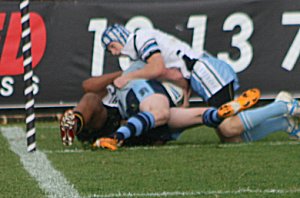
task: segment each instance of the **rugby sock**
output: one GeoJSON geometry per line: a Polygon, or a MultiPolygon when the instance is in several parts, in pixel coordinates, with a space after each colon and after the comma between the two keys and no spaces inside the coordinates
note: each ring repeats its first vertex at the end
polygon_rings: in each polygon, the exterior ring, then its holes
{"type": "Polygon", "coordinates": [[[84,123],[84,119],[82,114],[80,112],[76,111],[74,111],[74,114],[77,126],[76,134],[78,134],[82,131],[84,123]]]}
{"type": "Polygon", "coordinates": [[[218,115],[218,113],[217,108],[212,107],[210,108],[203,113],[203,124],[205,124],[207,126],[216,128],[223,120],[223,118],[220,118],[218,115]]]}
{"type": "Polygon", "coordinates": [[[261,123],[270,118],[282,116],[287,113],[288,109],[286,104],[282,102],[274,102],[270,104],[263,107],[258,108],[251,110],[244,111],[238,114],[244,126],[245,131],[249,131],[261,123]]]}
{"type": "Polygon", "coordinates": [[[243,142],[248,142],[257,141],[262,139],[270,134],[271,134],[278,131],[285,131],[289,126],[289,124],[287,118],[283,116],[279,117],[273,118],[266,120],[257,126],[248,131],[244,131],[241,135],[241,138],[245,141],[243,142]]]}
{"type": "Polygon", "coordinates": [[[118,129],[116,133],[116,137],[118,140],[119,141],[135,136],[140,136],[141,134],[146,132],[155,127],[155,120],[153,114],[149,112],[141,112],[136,115],[128,119],[127,124],[126,124],[118,129]]]}

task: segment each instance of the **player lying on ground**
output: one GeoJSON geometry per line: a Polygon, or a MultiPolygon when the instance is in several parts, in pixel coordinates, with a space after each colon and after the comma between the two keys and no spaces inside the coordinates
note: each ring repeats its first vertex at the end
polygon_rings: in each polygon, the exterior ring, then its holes
{"type": "MultiPolygon", "coordinates": [[[[165,124],[172,128],[184,128],[193,126],[197,124],[202,124],[202,117],[198,116],[199,111],[204,112],[209,110],[218,112],[213,108],[175,108],[172,104],[177,102],[180,94],[179,94],[174,87],[162,86],[166,83],[159,83],[158,81],[150,80],[140,79],[138,80],[131,80],[125,87],[120,90],[117,90],[117,94],[119,101],[119,107],[124,119],[130,118],[125,126],[120,127],[117,131],[115,139],[109,138],[102,138],[95,142],[94,146],[105,147],[115,150],[116,148],[115,144],[120,144],[125,140],[137,136],[137,137],[143,134],[151,133],[149,130],[165,124]],[[195,117],[194,112],[197,112],[195,117]]],[[[258,99],[256,95],[258,90],[254,90],[254,95],[252,89],[244,94],[236,101],[239,102],[244,102],[248,106],[254,104],[258,99]]],[[[124,76],[128,72],[134,71],[142,67],[144,63],[136,62],[129,68],[129,71],[124,71],[124,76]]],[[[222,118],[218,117],[218,122],[222,118]]],[[[217,118],[207,118],[213,120],[217,118]]],[[[237,112],[228,112],[232,114],[237,112]]],[[[245,105],[238,105],[241,106],[245,105]]]]}
{"type": "Polygon", "coordinates": [[[265,106],[241,112],[236,116],[233,116],[226,119],[218,126],[223,133],[223,135],[228,136],[237,135],[235,134],[241,133],[242,139],[246,142],[256,141],[261,139],[272,133],[280,131],[284,131],[288,133],[292,139],[300,139],[300,127],[299,123],[300,111],[300,102],[293,98],[291,94],[285,91],[280,91],[273,102],[265,106]]]}
{"type": "MultiPolygon", "coordinates": [[[[119,88],[123,88],[131,79],[164,79],[172,82],[177,81],[182,78],[188,80],[193,91],[201,97],[211,106],[218,108],[223,104],[234,99],[234,92],[239,86],[237,76],[232,67],[223,61],[215,58],[207,53],[194,51],[188,44],[171,35],[156,29],[141,29],[131,32],[123,26],[118,24],[111,25],[103,32],[102,39],[102,44],[111,54],[116,56],[123,55],[128,56],[130,59],[143,61],[146,65],[141,69],[128,73],[117,78],[113,83],[119,88]],[[180,71],[179,75],[176,71],[180,71]]],[[[222,141],[235,141],[237,137],[229,139],[225,137],[217,130],[219,136],[222,141]]],[[[217,117],[213,114],[217,111],[208,111],[204,117],[217,117]]],[[[204,123],[204,124],[217,126],[222,120],[217,124],[215,119],[213,123],[204,123]]],[[[203,112],[199,112],[198,117],[202,117],[203,112]]],[[[211,121],[208,119],[203,119],[204,122],[211,121]]],[[[182,84],[177,84],[183,88],[182,84]]],[[[183,93],[186,93],[186,88],[183,93]]]]}
{"type": "MultiPolygon", "coordinates": [[[[131,79],[142,78],[150,79],[157,78],[164,78],[170,80],[173,78],[178,78],[178,76],[164,68],[179,68],[183,77],[190,80],[190,84],[194,91],[212,106],[218,107],[222,104],[233,99],[234,91],[239,87],[237,77],[230,65],[207,54],[193,51],[190,46],[176,38],[159,30],[147,29],[140,29],[133,32],[128,31],[123,25],[116,24],[107,28],[102,35],[102,43],[105,48],[114,55],[125,55],[135,60],[140,59],[146,63],[145,68],[121,76],[114,81],[115,85],[120,88],[127,84],[131,79]]],[[[287,122],[277,124],[262,133],[256,134],[256,130],[261,130],[261,128],[268,127],[268,123],[273,121],[273,111],[269,111],[268,106],[256,111],[246,112],[228,119],[219,126],[222,119],[218,120],[214,110],[206,111],[198,114],[204,124],[212,126],[218,129],[219,135],[223,142],[256,140],[274,131],[278,128],[285,128],[287,122]],[[270,120],[264,120],[264,118],[270,118],[270,120]]],[[[231,103],[226,106],[234,108],[236,103],[231,103]]],[[[275,103],[274,106],[282,109],[279,103],[275,103]]],[[[287,120],[285,116],[282,120],[287,120]]],[[[290,116],[288,120],[293,119],[290,116]]]]}
{"type": "MultiPolygon", "coordinates": [[[[111,74],[105,74],[100,77],[93,77],[83,82],[83,88],[85,93],[76,107],[72,110],[67,110],[62,117],[60,123],[61,136],[63,144],[68,146],[72,144],[76,135],[79,141],[93,144],[97,138],[110,136],[119,126],[121,122],[124,122],[118,108],[118,102],[115,93],[115,87],[111,85],[112,81],[122,73],[120,72],[116,72],[111,74]]],[[[133,137],[124,142],[127,145],[153,145],[162,144],[177,137],[180,131],[172,130],[165,126],[164,126],[151,130],[151,133],[144,134],[138,137],[133,137]]]]}
{"type": "MultiPolygon", "coordinates": [[[[62,140],[65,145],[71,145],[76,135],[79,140],[93,142],[97,138],[107,135],[111,132],[111,133],[119,126],[121,118],[120,114],[116,107],[118,106],[115,93],[113,86],[109,85],[115,78],[122,73],[119,72],[111,74],[106,74],[100,77],[92,78],[84,82],[83,86],[86,92],[90,92],[84,95],[79,103],[73,110],[69,110],[65,112],[61,120],[61,132],[62,140]],[[108,89],[108,94],[102,100],[102,98],[108,89]]],[[[158,93],[150,100],[153,105],[155,100],[158,98],[157,105],[150,106],[144,105],[148,108],[156,109],[157,120],[161,122],[159,125],[163,125],[168,119],[171,125],[179,125],[179,127],[174,127],[175,131],[163,126],[152,133],[143,134],[139,139],[148,140],[145,142],[153,142],[152,139],[156,141],[165,142],[174,138],[171,136],[178,135],[178,128],[183,128],[203,123],[199,112],[204,112],[210,108],[192,108],[188,109],[180,108],[171,108],[173,114],[187,115],[183,117],[172,117],[173,119],[166,118],[170,113],[160,113],[163,112],[169,112],[171,107],[173,107],[180,101],[181,95],[178,91],[178,87],[172,87],[172,84],[168,83],[164,83],[162,84],[156,81],[150,81],[146,83],[151,83],[150,92],[152,94],[152,87],[158,93]]],[[[133,100],[129,97],[124,101],[124,105],[131,107],[139,107],[137,103],[134,104],[133,100]]],[[[134,109],[131,108],[130,111],[136,113],[140,108],[134,109]]],[[[245,103],[249,106],[248,102],[242,100],[243,98],[239,100],[245,103]]],[[[213,109],[216,114],[217,115],[217,111],[213,109]]],[[[221,117],[217,116],[219,120],[221,117]]]]}
{"type": "MultiPolygon", "coordinates": [[[[244,142],[257,141],[272,133],[279,131],[285,131],[290,134],[290,136],[296,139],[300,138],[299,122],[298,122],[300,114],[299,106],[299,102],[293,98],[289,93],[283,91],[278,94],[274,102],[263,107],[242,111],[236,116],[230,117],[226,119],[221,123],[220,127],[224,133],[223,136],[237,136],[238,133],[244,142]]],[[[106,148],[112,150],[116,150],[118,146],[121,146],[123,141],[130,137],[144,133],[156,125],[155,124],[153,117],[149,116],[149,113],[143,114],[143,112],[129,118],[128,123],[119,128],[114,135],[109,138],[100,138],[93,144],[96,147],[106,148]]],[[[173,115],[181,117],[183,115],[173,114],[171,113],[170,121],[173,115]]],[[[233,104],[231,102],[227,105],[233,104]]]]}
{"type": "MultiPolygon", "coordinates": [[[[121,89],[117,90],[117,95],[120,102],[120,109],[124,116],[124,120],[129,118],[127,125],[122,127],[117,130],[120,137],[116,137],[120,142],[128,138],[146,133],[151,129],[167,124],[172,129],[186,128],[197,125],[203,124],[202,116],[207,111],[215,113],[215,117],[209,117],[210,123],[219,123],[223,120],[222,116],[218,115],[216,108],[170,108],[172,100],[167,96],[171,96],[175,102],[179,100],[175,97],[181,94],[171,92],[177,90],[173,87],[163,86],[170,94],[166,94],[159,89],[159,84],[154,84],[155,81],[141,79],[129,81],[127,85],[121,89]]],[[[136,61],[123,73],[123,75],[140,70],[146,64],[140,61],[136,61]]],[[[247,92],[246,96],[256,97],[251,99],[245,97],[245,104],[249,107],[255,103],[258,99],[256,95],[247,92]]],[[[239,107],[246,107],[243,105],[239,105],[239,107]]],[[[178,75],[181,75],[179,71],[178,75]]],[[[242,101],[240,99],[236,101],[242,101]]],[[[259,92],[257,91],[253,93],[259,92]]]]}

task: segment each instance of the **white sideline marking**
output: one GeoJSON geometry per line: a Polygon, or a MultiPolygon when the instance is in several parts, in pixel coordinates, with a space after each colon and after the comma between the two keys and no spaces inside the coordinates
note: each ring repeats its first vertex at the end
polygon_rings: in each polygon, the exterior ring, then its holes
{"type": "Polygon", "coordinates": [[[32,177],[36,179],[41,189],[51,198],[56,198],[60,197],[69,198],[80,198],[80,196],[76,189],[74,189],[74,186],[70,184],[62,174],[58,171],[54,169],[44,153],[38,150],[32,153],[28,153],[26,147],[26,142],[25,131],[20,127],[0,127],[0,131],[8,141],[10,145],[10,149],[18,155],[19,155],[21,161],[23,165],[26,170],[32,177]]]}
{"type": "MultiPolygon", "coordinates": [[[[279,141],[277,142],[270,142],[250,143],[246,143],[226,144],[200,144],[194,145],[190,144],[174,145],[154,146],[145,146],[127,147],[123,147],[125,151],[126,150],[170,150],[182,148],[195,148],[214,147],[229,148],[234,147],[238,147],[255,146],[253,145],[262,146],[271,146],[292,145],[300,145],[300,141],[279,141]]],[[[94,151],[87,149],[88,150],[80,149],[65,149],[61,150],[43,150],[44,153],[77,153],[90,152],[94,152],[94,151]]]]}
{"type": "Polygon", "coordinates": [[[241,189],[234,191],[220,191],[222,190],[214,191],[200,191],[182,192],[178,191],[172,192],[168,192],[140,193],[129,193],[131,192],[125,193],[120,193],[99,195],[95,194],[89,196],[87,197],[94,198],[108,198],[123,197],[121,198],[128,197],[157,197],[178,196],[182,197],[189,196],[198,196],[219,195],[235,195],[247,193],[260,194],[282,194],[295,193],[299,193],[300,189],[289,190],[277,189],[264,189],[266,190],[258,189],[252,189],[246,188],[248,189],[241,189]]]}

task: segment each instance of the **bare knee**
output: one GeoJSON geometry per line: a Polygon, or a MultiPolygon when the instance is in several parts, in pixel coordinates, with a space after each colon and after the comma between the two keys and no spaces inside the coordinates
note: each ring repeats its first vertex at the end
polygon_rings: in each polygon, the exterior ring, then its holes
{"type": "Polygon", "coordinates": [[[156,127],[159,126],[166,124],[169,121],[170,117],[170,113],[169,109],[165,108],[167,109],[155,110],[149,111],[153,114],[155,121],[155,125],[156,127]]]}
{"type": "Polygon", "coordinates": [[[170,109],[168,108],[164,108],[166,109],[162,109],[158,112],[160,115],[161,120],[166,123],[166,121],[167,123],[170,117],[170,109]]]}
{"type": "Polygon", "coordinates": [[[160,94],[155,94],[151,96],[150,96],[144,100],[140,103],[140,110],[146,112],[144,111],[150,112],[153,114],[155,121],[155,126],[159,126],[167,123],[170,118],[170,112],[169,103],[168,99],[164,96],[160,94]]]}
{"type": "Polygon", "coordinates": [[[229,118],[228,118],[223,121],[219,126],[218,128],[220,133],[225,137],[229,138],[230,137],[239,136],[244,130],[243,124],[238,116],[234,116],[229,118]]]}

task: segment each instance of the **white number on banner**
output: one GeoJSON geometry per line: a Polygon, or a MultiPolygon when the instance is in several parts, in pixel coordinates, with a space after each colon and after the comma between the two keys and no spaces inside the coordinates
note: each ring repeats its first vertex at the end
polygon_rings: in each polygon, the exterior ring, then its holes
{"type": "Polygon", "coordinates": [[[202,52],[203,52],[204,48],[205,37],[206,27],[207,16],[203,15],[194,15],[189,18],[187,26],[188,28],[192,28],[194,29],[192,43],[192,47],[195,51],[202,52]]]}
{"type": "MultiPolygon", "coordinates": [[[[294,67],[298,58],[299,58],[300,52],[300,29],[299,29],[293,41],[291,46],[288,51],[283,61],[282,66],[285,69],[289,71],[291,71],[294,67]]],[[[282,18],[282,24],[285,25],[300,25],[300,12],[284,12],[282,18]]]]}
{"type": "Polygon", "coordinates": [[[231,31],[235,29],[238,25],[241,29],[241,31],[237,34],[232,37],[231,46],[236,47],[240,50],[240,58],[237,60],[232,60],[228,52],[221,52],[218,54],[218,58],[222,59],[228,63],[233,67],[236,72],[240,72],[246,69],[250,64],[252,60],[253,56],[253,49],[251,45],[248,40],[252,34],[254,29],[252,20],[249,16],[243,13],[234,13],[227,18],[224,24],[223,29],[225,31],[231,31]]]}
{"type": "Polygon", "coordinates": [[[99,76],[103,74],[104,56],[104,50],[101,44],[101,38],[102,34],[106,28],[107,26],[107,19],[91,19],[90,22],[88,29],[89,31],[94,32],[95,32],[94,37],[93,49],[92,64],[92,70],[91,75],[94,76],[99,76]]]}
{"type": "MultiPolygon", "coordinates": [[[[253,54],[253,50],[251,45],[248,40],[253,32],[253,23],[250,17],[243,13],[234,13],[228,17],[225,21],[223,28],[224,31],[233,31],[238,25],[241,29],[240,32],[232,37],[231,45],[239,49],[240,51],[240,58],[236,60],[231,59],[228,52],[220,52],[217,57],[221,59],[232,65],[235,71],[238,72],[242,71],[247,68],[250,64],[252,60],[253,54]]],[[[91,76],[98,76],[103,74],[104,58],[104,50],[101,44],[101,36],[103,32],[107,26],[107,19],[101,18],[97,19],[91,19],[88,30],[95,33],[94,35],[93,52],[92,65],[92,69],[91,76]]],[[[189,18],[187,26],[189,28],[194,28],[192,43],[192,46],[194,50],[201,52],[204,50],[205,37],[207,17],[206,15],[194,15],[189,18]]],[[[127,23],[125,27],[132,31],[138,27],[142,27],[153,28],[151,20],[146,17],[142,16],[137,16],[130,19],[127,23]]],[[[125,57],[119,57],[119,63],[123,71],[129,66],[130,62],[129,58],[125,57]]]]}

